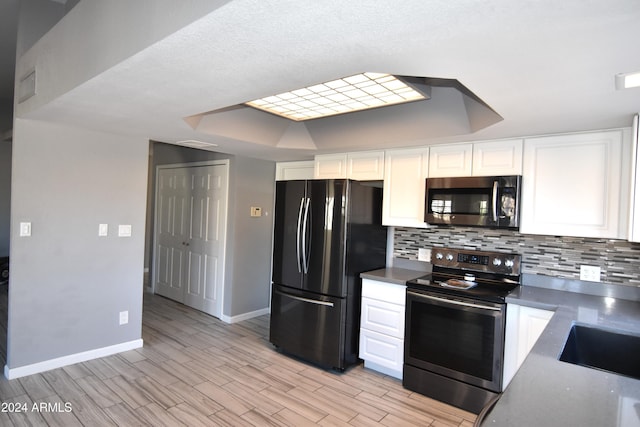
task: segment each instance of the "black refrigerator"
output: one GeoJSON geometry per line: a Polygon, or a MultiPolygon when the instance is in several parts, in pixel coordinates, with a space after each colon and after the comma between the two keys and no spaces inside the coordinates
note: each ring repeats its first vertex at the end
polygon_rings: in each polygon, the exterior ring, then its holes
{"type": "Polygon", "coordinates": [[[284,352],[321,366],[342,370],[358,361],[358,348],[361,287],[360,272],[385,267],[387,233],[382,224],[382,189],[380,183],[345,180],[302,180],[298,181],[277,181],[276,190],[270,333],[270,342],[284,352]]]}

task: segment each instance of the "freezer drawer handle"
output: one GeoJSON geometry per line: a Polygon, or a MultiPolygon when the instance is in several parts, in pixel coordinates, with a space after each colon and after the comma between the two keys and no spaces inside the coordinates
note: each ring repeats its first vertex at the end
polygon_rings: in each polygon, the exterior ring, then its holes
{"type": "Polygon", "coordinates": [[[296,296],[276,290],[274,290],[274,292],[280,295],[294,299],[299,301],[320,305],[331,307],[334,307],[334,303],[332,302],[323,301],[312,299],[296,296]]]}

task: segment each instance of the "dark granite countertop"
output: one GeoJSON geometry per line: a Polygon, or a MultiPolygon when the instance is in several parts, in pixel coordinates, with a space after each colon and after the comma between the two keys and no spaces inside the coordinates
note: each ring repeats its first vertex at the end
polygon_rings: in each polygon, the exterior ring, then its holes
{"type": "MultiPolygon", "coordinates": [[[[588,283],[574,281],[559,283],[553,278],[546,281],[538,276],[531,280],[530,287],[523,279],[523,285],[507,298],[507,303],[511,303],[555,311],[548,325],[494,408],[485,418],[481,426],[516,426],[520,427],[535,426],[640,426],[640,380],[567,363],[558,360],[571,326],[577,323],[640,334],[640,288],[588,283]]],[[[626,351],[622,348],[611,348],[611,352],[626,351]]]]}

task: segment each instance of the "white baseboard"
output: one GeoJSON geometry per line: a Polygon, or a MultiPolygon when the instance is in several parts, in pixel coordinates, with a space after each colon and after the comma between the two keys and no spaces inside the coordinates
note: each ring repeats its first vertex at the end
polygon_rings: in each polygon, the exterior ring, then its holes
{"type": "Polygon", "coordinates": [[[234,316],[230,316],[222,315],[221,320],[226,323],[235,323],[246,320],[266,314],[270,314],[270,308],[266,308],[234,316]]]}
{"type": "Polygon", "coordinates": [[[109,356],[114,354],[143,347],[143,339],[138,339],[132,341],[92,350],[48,360],[12,369],[5,365],[4,370],[5,377],[10,380],[47,371],[97,358],[109,356]]]}

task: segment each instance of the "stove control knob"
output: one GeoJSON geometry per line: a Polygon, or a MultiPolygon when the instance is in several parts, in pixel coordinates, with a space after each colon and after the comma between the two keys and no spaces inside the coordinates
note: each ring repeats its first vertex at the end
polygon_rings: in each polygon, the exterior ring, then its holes
{"type": "Polygon", "coordinates": [[[499,258],[494,258],[493,263],[494,266],[500,266],[502,264],[502,260],[499,258]]]}
{"type": "Polygon", "coordinates": [[[452,261],[454,257],[453,256],[452,254],[447,254],[446,256],[446,260],[448,261],[452,261]]]}
{"type": "Polygon", "coordinates": [[[514,260],[512,259],[509,259],[505,260],[505,266],[509,268],[512,268],[514,265],[514,260]]]}
{"type": "Polygon", "coordinates": [[[436,259],[439,260],[443,259],[443,254],[439,252],[435,254],[436,259]]]}

